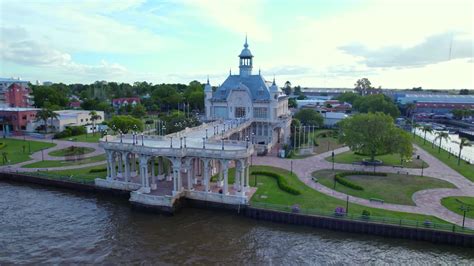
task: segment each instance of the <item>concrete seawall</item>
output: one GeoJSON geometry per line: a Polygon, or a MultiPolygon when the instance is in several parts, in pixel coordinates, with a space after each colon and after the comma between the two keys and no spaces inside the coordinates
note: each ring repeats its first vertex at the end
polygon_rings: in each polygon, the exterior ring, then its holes
{"type": "Polygon", "coordinates": [[[421,241],[426,241],[438,244],[444,244],[468,247],[474,247],[474,234],[468,235],[454,232],[440,231],[427,228],[417,228],[367,222],[348,220],[326,217],[298,214],[255,208],[251,207],[247,207],[244,211],[245,216],[250,218],[280,223],[309,226],[318,228],[355,233],[360,233],[380,236],[385,237],[407,239],[421,241]]]}
{"type": "MultiPolygon", "coordinates": [[[[428,228],[417,228],[350,220],[327,217],[317,216],[283,212],[272,210],[256,208],[244,205],[235,205],[189,199],[178,200],[172,208],[165,208],[154,206],[149,206],[141,204],[131,203],[133,208],[149,212],[155,212],[172,214],[185,207],[226,210],[248,218],[279,223],[308,226],[313,227],[346,232],[367,234],[393,238],[398,238],[422,241],[426,241],[438,244],[446,244],[474,248],[474,234],[464,234],[453,232],[435,230],[428,228]]],[[[63,188],[81,192],[100,194],[108,194],[128,199],[131,192],[119,190],[98,187],[92,184],[83,184],[70,181],[42,178],[25,174],[13,173],[0,173],[0,180],[8,180],[18,182],[30,183],[42,185],[50,187],[63,188]]]]}

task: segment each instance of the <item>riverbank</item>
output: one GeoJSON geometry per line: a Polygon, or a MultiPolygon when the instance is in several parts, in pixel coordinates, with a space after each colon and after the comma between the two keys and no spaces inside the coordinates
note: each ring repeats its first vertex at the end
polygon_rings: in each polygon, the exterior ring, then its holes
{"type": "MultiPolygon", "coordinates": [[[[231,206],[214,203],[210,204],[188,199],[187,199],[177,207],[183,208],[188,206],[209,209],[222,209],[233,210],[233,212],[254,219],[289,224],[302,225],[339,231],[408,239],[468,247],[474,247],[474,233],[466,231],[461,233],[458,227],[454,225],[450,228],[432,228],[432,224],[416,224],[416,227],[405,225],[401,225],[387,224],[380,221],[374,222],[371,219],[361,220],[347,219],[350,217],[340,216],[335,216],[331,217],[300,213],[296,210],[284,211],[267,208],[239,205],[241,206],[231,206]]],[[[105,193],[122,197],[129,197],[128,192],[99,188],[92,184],[82,184],[75,182],[42,178],[26,174],[12,173],[0,173],[0,180],[8,180],[16,182],[39,184],[45,186],[67,189],[82,192],[100,194],[105,193]]],[[[147,206],[147,210],[154,210],[154,208],[147,206]]]]}

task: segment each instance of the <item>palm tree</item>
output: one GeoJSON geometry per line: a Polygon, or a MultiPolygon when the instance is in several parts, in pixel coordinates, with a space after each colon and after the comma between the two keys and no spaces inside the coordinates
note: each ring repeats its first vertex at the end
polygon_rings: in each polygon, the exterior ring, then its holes
{"type": "Polygon", "coordinates": [[[99,115],[98,115],[96,111],[91,111],[89,114],[91,122],[92,120],[93,126],[93,134],[95,137],[95,129],[96,123],[95,125],[96,120],[100,120],[102,117],[99,115]]]}
{"type": "Polygon", "coordinates": [[[461,138],[459,142],[455,142],[458,144],[459,144],[459,148],[458,161],[458,165],[460,165],[461,157],[461,153],[463,148],[465,147],[472,146],[472,145],[468,139],[466,138],[461,138]]]}
{"type": "Polygon", "coordinates": [[[51,128],[53,128],[53,119],[57,119],[59,116],[59,114],[49,109],[48,108],[49,114],[48,112],[49,116],[51,125],[51,128]]]}
{"type": "Polygon", "coordinates": [[[49,110],[45,108],[44,108],[40,110],[36,113],[36,121],[41,121],[45,122],[43,123],[45,130],[45,135],[47,132],[47,121],[49,117],[49,110]]]}
{"type": "Polygon", "coordinates": [[[438,153],[440,153],[441,148],[441,144],[443,139],[447,141],[448,139],[449,141],[450,137],[448,133],[446,132],[438,131],[440,132],[436,132],[436,136],[435,141],[439,139],[439,146],[438,153]]]}
{"type": "Polygon", "coordinates": [[[426,125],[422,127],[422,131],[424,132],[424,140],[423,145],[425,145],[426,141],[426,136],[428,132],[431,133],[433,131],[432,126],[428,125],[426,125]]]}
{"type": "Polygon", "coordinates": [[[412,121],[413,122],[410,122],[413,132],[413,138],[415,138],[416,134],[415,135],[416,129],[420,127],[420,124],[417,123],[412,121]]]}

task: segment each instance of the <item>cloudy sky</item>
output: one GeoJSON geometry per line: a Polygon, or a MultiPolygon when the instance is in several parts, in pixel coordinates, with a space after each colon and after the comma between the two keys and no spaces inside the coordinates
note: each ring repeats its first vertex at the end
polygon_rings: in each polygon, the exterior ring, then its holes
{"type": "Polygon", "coordinates": [[[125,82],[148,81],[153,83],[172,82],[188,83],[195,79],[203,82],[208,74],[213,85],[223,82],[230,69],[236,74],[238,70],[238,56],[247,33],[251,51],[254,55],[254,72],[260,70],[267,79],[275,77],[280,86],[288,79],[292,84],[313,87],[352,87],[357,78],[368,77],[374,85],[389,88],[474,88],[474,10],[474,1],[402,0],[383,1],[281,0],[160,1],[132,0],[100,1],[92,0],[0,0],[0,77],[21,77],[22,79],[71,83],[79,82],[88,83],[98,80],[125,82]]]}

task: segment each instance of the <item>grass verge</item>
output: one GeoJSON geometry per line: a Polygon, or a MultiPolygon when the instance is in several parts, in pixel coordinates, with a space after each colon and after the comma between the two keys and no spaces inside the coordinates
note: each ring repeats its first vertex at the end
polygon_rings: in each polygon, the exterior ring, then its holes
{"type": "MultiPolygon", "coordinates": [[[[334,188],[334,172],[331,170],[321,170],[313,173],[313,177],[316,177],[319,183],[325,186],[340,192],[353,196],[366,199],[380,199],[388,203],[407,205],[415,205],[412,199],[412,196],[415,192],[426,189],[441,188],[455,188],[454,185],[446,181],[434,178],[424,176],[424,177],[408,175],[403,175],[391,173],[387,173],[387,176],[352,175],[344,177],[347,180],[363,188],[363,190],[357,190],[337,183],[334,188]]],[[[337,173],[347,172],[346,171],[338,170],[337,173]]]]}

